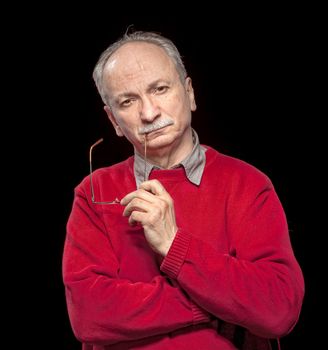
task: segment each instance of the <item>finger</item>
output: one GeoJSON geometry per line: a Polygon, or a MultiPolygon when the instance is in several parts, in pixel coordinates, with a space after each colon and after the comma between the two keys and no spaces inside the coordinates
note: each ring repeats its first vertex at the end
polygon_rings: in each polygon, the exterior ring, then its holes
{"type": "Polygon", "coordinates": [[[135,198],[139,198],[144,200],[147,201],[152,201],[152,199],[154,195],[150,193],[150,192],[143,189],[139,189],[137,190],[132,192],[128,194],[123,198],[121,199],[120,204],[124,206],[125,206],[129,203],[135,198]]]}
{"type": "Polygon", "coordinates": [[[143,182],[140,186],[140,189],[144,189],[144,190],[152,193],[155,195],[160,195],[164,193],[167,193],[164,187],[159,181],[155,179],[156,180],[151,180],[143,182]]]}
{"type": "Polygon", "coordinates": [[[128,221],[130,226],[134,226],[138,224],[143,224],[144,218],[145,213],[134,211],[130,216],[128,221]]]}
{"type": "Polygon", "coordinates": [[[123,216],[129,216],[132,212],[136,211],[143,212],[150,212],[153,207],[153,205],[147,201],[144,200],[139,198],[134,198],[125,208],[123,212],[123,216]]]}

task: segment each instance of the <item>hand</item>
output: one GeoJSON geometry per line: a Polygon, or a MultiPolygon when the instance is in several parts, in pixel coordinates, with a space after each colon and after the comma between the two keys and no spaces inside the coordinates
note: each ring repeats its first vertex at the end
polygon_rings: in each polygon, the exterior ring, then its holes
{"type": "Polygon", "coordinates": [[[158,180],[150,180],[142,183],[139,189],[126,195],[121,201],[122,205],[126,206],[123,213],[124,216],[129,216],[129,224],[134,226],[137,222],[141,224],[144,230],[145,237],[151,248],[156,252],[165,257],[172,243],[177,231],[173,201],[169,194],[158,180]]]}

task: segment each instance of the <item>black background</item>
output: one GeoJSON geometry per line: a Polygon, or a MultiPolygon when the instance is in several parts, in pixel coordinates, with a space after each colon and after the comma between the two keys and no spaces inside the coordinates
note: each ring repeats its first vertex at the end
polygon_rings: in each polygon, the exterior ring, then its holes
{"type": "Polygon", "coordinates": [[[16,170],[5,174],[14,182],[15,196],[12,192],[14,219],[12,225],[19,227],[18,248],[11,249],[13,257],[9,262],[13,266],[9,276],[18,284],[14,322],[8,322],[9,329],[17,335],[9,338],[13,342],[31,343],[33,348],[48,349],[81,349],[74,337],[67,316],[61,272],[61,262],[66,222],[71,208],[74,188],[88,172],[88,148],[101,136],[106,140],[98,151],[96,166],[108,165],[124,159],[131,154],[132,148],[126,141],[117,138],[107,118],[91,77],[93,68],[101,52],[131,25],[137,30],[157,31],[173,40],[179,49],[193,82],[198,108],[193,117],[193,123],[202,143],[210,145],[224,153],[240,158],[256,166],[271,178],[285,209],[290,227],[290,234],[295,253],[304,273],[306,284],[306,295],[300,319],[292,333],[281,340],[283,350],[303,347],[314,335],[316,315],[320,306],[317,296],[319,274],[316,267],[319,262],[316,253],[321,229],[317,220],[319,209],[315,195],[321,186],[322,179],[318,153],[320,149],[321,111],[318,104],[323,94],[318,86],[320,72],[321,46],[318,38],[322,22],[315,17],[321,11],[300,7],[286,7],[239,8],[187,8],[180,11],[168,4],[154,4],[145,10],[125,4],[120,8],[89,6],[74,8],[49,5],[36,8],[19,6],[10,13],[10,21],[3,30],[8,46],[3,54],[3,71],[13,77],[5,88],[11,93],[9,122],[14,125],[5,149],[9,151],[8,167],[16,170]]]}

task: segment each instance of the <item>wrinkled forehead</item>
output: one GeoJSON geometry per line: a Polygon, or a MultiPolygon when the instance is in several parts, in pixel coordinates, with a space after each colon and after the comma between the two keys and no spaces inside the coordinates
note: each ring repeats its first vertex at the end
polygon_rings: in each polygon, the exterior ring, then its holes
{"type": "Polygon", "coordinates": [[[158,71],[167,72],[171,70],[176,71],[176,68],[172,60],[162,48],[154,44],[143,42],[131,42],[123,45],[110,57],[105,66],[104,73],[105,76],[113,78],[118,76],[125,77],[133,76],[136,74],[144,72],[154,72],[158,71]]]}

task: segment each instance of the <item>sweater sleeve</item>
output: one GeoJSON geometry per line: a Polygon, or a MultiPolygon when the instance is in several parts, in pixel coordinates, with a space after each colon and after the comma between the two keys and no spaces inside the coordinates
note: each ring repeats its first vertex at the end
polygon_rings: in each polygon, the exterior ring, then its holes
{"type": "Polygon", "coordinates": [[[280,337],[288,333],[298,320],[304,293],[304,283],[302,273],[292,251],[287,225],[283,209],[270,181],[264,176],[256,177],[249,181],[235,185],[230,194],[227,209],[226,231],[229,236],[230,247],[228,252],[224,254],[216,249],[215,245],[193,236],[192,232],[186,232],[183,228],[179,229],[174,241],[161,266],[161,270],[169,276],[176,279],[181,286],[197,304],[211,313],[221,320],[245,327],[252,333],[261,337],[270,338],[280,337]]]}
{"type": "Polygon", "coordinates": [[[63,257],[63,277],[65,288],[68,311],[72,327],[76,337],[84,343],[107,345],[123,341],[130,341],[167,333],[188,326],[209,321],[209,314],[196,305],[176,283],[172,283],[168,277],[160,274],[147,283],[141,282],[134,283],[118,277],[120,266],[114,253],[102,219],[102,216],[91,208],[81,191],[76,191],[73,207],[68,221],[66,238],[63,257]]]}

